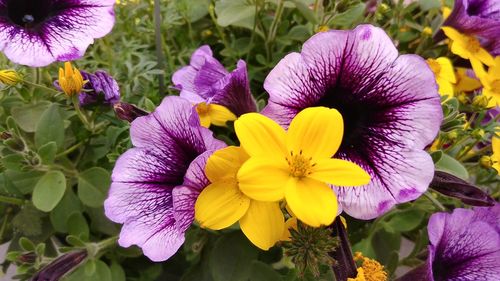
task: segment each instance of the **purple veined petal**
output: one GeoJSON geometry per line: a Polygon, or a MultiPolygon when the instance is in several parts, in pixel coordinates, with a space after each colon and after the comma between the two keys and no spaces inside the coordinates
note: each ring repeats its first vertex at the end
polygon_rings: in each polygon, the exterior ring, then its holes
{"type": "Polygon", "coordinates": [[[45,66],[55,61],[65,61],[77,59],[83,56],[88,46],[93,43],[94,39],[102,37],[110,32],[114,24],[114,14],[113,7],[116,1],[110,0],[69,0],[65,1],[47,0],[34,1],[24,0],[22,1],[8,1],[0,5],[0,49],[13,62],[34,67],[45,66]]]}
{"type": "Polygon", "coordinates": [[[500,2],[496,0],[457,0],[451,13],[442,25],[446,26],[450,26],[465,34],[470,35],[478,36],[485,39],[500,41],[500,2]]]}
{"type": "Polygon", "coordinates": [[[94,104],[100,101],[104,104],[113,105],[120,101],[120,91],[119,86],[116,80],[105,71],[101,70],[97,70],[94,74],[88,73],[84,71],[80,71],[82,75],[83,79],[87,81],[85,84],[83,89],[86,91],[79,94],[79,101],[81,106],[85,106],[87,105],[94,104]]]}
{"type": "Polygon", "coordinates": [[[204,139],[208,137],[207,133],[202,133],[201,127],[192,119],[193,109],[193,105],[188,101],[180,97],[170,96],[164,99],[154,112],[146,116],[140,117],[134,120],[131,125],[131,139],[134,146],[139,147],[157,147],[170,153],[177,151],[180,153],[188,155],[192,159],[206,150],[204,139]]]}
{"type": "Polygon", "coordinates": [[[239,60],[237,64],[237,68],[229,74],[215,83],[212,87],[213,94],[210,102],[213,103],[222,105],[226,107],[233,113],[238,116],[243,115],[241,114],[257,111],[257,107],[254,99],[250,91],[249,82],[246,64],[243,60],[239,60]]]}
{"type": "Polygon", "coordinates": [[[356,187],[334,187],[340,204],[345,212],[350,215],[360,219],[373,219],[383,214],[399,203],[414,200],[427,190],[429,182],[432,180],[434,173],[434,164],[429,154],[422,150],[416,151],[399,151],[395,150],[391,151],[391,147],[380,147],[381,152],[385,154],[383,158],[373,158],[375,163],[365,162],[364,157],[360,157],[357,161],[354,153],[350,153],[349,160],[355,162],[371,175],[371,180],[368,185],[356,187]],[[375,161],[384,161],[383,165],[375,161]]]}
{"type": "Polygon", "coordinates": [[[476,208],[473,210],[459,209],[455,209],[452,214],[440,213],[435,214],[430,218],[428,228],[430,244],[429,249],[429,258],[432,262],[432,271],[435,280],[495,280],[500,274],[500,269],[498,266],[498,261],[500,257],[500,234],[496,228],[498,225],[493,225],[487,220],[481,220],[489,215],[494,216],[494,221],[498,221],[498,209],[490,208],[476,208]],[[476,215],[477,211],[485,213],[476,215]]]}
{"type": "Polygon", "coordinates": [[[342,114],[344,122],[344,135],[342,144],[335,157],[353,161],[368,171],[372,177],[372,183],[363,187],[347,188],[337,188],[339,200],[346,212],[353,217],[367,219],[381,215],[396,204],[413,200],[423,193],[432,179],[434,167],[430,158],[423,150],[437,135],[443,116],[434,75],[422,58],[414,55],[403,55],[398,57],[397,49],[382,29],[367,25],[361,25],[351,31],[332,31],[316,34],[304,44],[302,52],[290,54],[280,61],[267,77],[264,85],[270,96],[269,103],[261,112],[286,127],[297,113],[308,107],[323,106],[337,109],[342,114]],[[414,175],[421,175],[420,179],[414,175]]]}

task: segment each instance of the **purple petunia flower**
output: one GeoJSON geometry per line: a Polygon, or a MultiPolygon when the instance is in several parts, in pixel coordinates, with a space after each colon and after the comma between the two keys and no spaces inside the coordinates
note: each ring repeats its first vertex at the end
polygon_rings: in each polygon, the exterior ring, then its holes
{"type": "Polygon", "coordinates": [[[106,104],[114,105],[116,103],[120,101],[120,90],[117,81],[111,76],[106,72],[102,70],[98,70],[93,74],[82,71],[81,72],[83,79],[87,81],[84,85],[83,90],[86,90],[78,95],[80,104],[83,106],[95,103],[101,100],[106,104]]]}
{"type": "Polygon", "coordinates": [[[88,46],[93,43],[94,39],[102,37],[110,32],[114,24],[114,14],[113,7],[116,0],[0,0],[0,50],[13,62],[34,67],[45,66],[55,61],[67,61],[77,59],[83,56],[88,46]]]}
{"type": "Polygon", "coordinates": [[[430,245],[428,246],[429,255],[425,264],[411,271],[399,279],[399,281],[411,281],[415,280],[428,281],[495,281],[500,279],[500,269],[498,262],[500,258],[500,204],[490,207],[477,207],[472,210],[468,209],[456,209],[450,214],[442,212],[432,215],[429,221],[428,230],[430,245]]]}
{"type": "Polygon", "coordinates": [[[212,152],[225,146],[222,142],[213,138],[211,131],[201,126],[192,106],[188,101],[179,97],[167,97],[153,113],[136,119],[131,123],[131,138],[133,146],[117,160],[112,175],[112,184],[104,206],[106,216],[115,222],[124,224],[118,241],[121,246],[128,247],[135,244],[142,248],[144,254],[154,261],[163,261],[172,256],[184,242],[184,234],[194,219],[194,204],[199,193],[208,183],[204,173],[204,167],[207,159],[212,152]]]}
{"type": "Polygon", "coordinates": [[[250,89],[246,64],[243,60],[239,60],[236,69],[229,73],[219,61],[213,57],[212,51],[208,45],[204,45],[196,50],[193,54],[190,61],[190,65],[180,69],[173,74],[172,80],[176,88],[181,91],[180,96],[195,104],[204,102],[216,104],[224,106],[237,116],[250,112],[255,112],[257,109],[255,102],[251,94],[250,89]]]}
{"type": "Polygon", "coordinates": [[[482,45],[490,51],[494,55],[500,55],[500,1],[496,0],[457,0],[452,11],[443,24],[443,25],[452,27],[464,34],[478,36],[482,41],[482,45]]]}
{"type": "Polygon", "coordinates": [[[279,62],[265,80],[264,87],[270,95],[269,103],[262,112],[286,127],[297,113],[306,107],[323,106],[339,110],[344,119],[344,137],[336,157],[357,163],[371,175],[372,179],[368,185],[357,187],[335,187],[340,204],[349,215],[362,219],[371,219],[388,211],[393,205],[415,199],[425,192],[433,177],[434,169],[433,161],[423,149],[436,137],[443,116],[434,75],[422,58],[415,55],[403,55],[398,57],[398,52],[391,40],[383,30],[370,25],[361,25],[351,31],[342,31],[334,30],[316,34],[305,43],[301,53],[291,53],[279,62]]]}

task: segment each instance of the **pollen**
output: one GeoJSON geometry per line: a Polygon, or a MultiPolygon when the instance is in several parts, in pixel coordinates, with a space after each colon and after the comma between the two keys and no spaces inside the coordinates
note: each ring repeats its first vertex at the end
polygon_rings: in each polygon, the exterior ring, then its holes
{"type": "Polygon", "coordinates": [[[299,154],[294,154],[292,150],[289,155],[286,159],[289,166],[290,171],[290,175],[299,179],[308,176],[312,171],[312,167],[316,166],[314,165],[316,164],[312,163],[312,158],[302,155],[302,151],[299,152],[299,154]]]}
{"type": "Polygon", "coordinates": [[[480,42],[475,37],[467,36],[466,35],[467,39],[467,44],[466,46],[468,50],[472,53],[477,53],[480,51],[481,47],[480,42]]]}
{"type": "Polygon", "coordinates": [[[356,278],[348,278],[348,281],[387,281],[388,279],[387,272],[383,269],[385,267],[375,260],[365,257],[359,252],[356,252],[354,259],[356,261],[362,261],[362,265],[357,269],[358,273],[356,278]]]}

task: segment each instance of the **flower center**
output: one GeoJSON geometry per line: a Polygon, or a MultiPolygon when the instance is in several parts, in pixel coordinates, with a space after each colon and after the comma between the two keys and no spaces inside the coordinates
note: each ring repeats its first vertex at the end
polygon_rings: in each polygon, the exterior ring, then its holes
{"type": "Polygon", "coordinates": [[[429,66],[435,75],[439,74],[441,70],[441,66],[440,65],[436,60],[432,59],[428,59],[427,61],[429,66]]]}
{"type": "Polygon", "coordinates": [[[7,0],[7,11],[9,19],[14,23],[18,25],[23,27],[30,28],[44,21],[50,15],[51,5],[52,1],[48,0],[7,0]]]}
{"type": "Polygon", "coordinates": [[[479,51],[481,47],[479,40],[478,41],[475,37],[467,36],[467,45],[466,47],[470,52],[475,53],[479,52],[479,51]]]}
{"type": "Polygon", "coordinates": [[[208,114],[209,110],[210,110],[209,107],[205,102],[200,102],[202,103],[197,104],[196,109],[197,112],[200,116],[208,114]]]}
{"type": "Polygon", "coordinates": [[[313,163],[311,163],[312,158],[308,158],[302,155],[302,151],[301,150],[299,154],[294,154],[292,150],[289,155],[286,159],[288,163],[290,172],[290,175],[297,178],[302,178],[310,174],[311,174],[311,169],[316,165],[313,163]]]}

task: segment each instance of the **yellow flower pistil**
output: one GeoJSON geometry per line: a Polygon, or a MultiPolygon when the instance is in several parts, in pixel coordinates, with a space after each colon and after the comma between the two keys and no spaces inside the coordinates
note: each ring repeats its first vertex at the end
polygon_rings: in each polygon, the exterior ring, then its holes
{"type": "Polygon", "coordinates": [[[70,62],[65,62],[64,69],[59,68],[59,86],[67,96],[71,96],[81,93],[84,83],[83,78],[79,70],[75,67],[73,68],[70,62]]]}
{"type": "Polygon", "coordinates": [[[285,228],[284,217],[282,213],[278,202],[262,202],[253,200],[241,192],[236,177],[236,175],[241,166],[249,157],[242,148],[231,146],[217,151],[208,159],[205,169],[205,173],[211,184],[204,189],[199,196],[195,204],[195,219],[199,222],[202,227],[217,230],[228,227],[239,221],[240,226],[243,232],[253,244],[266,251],[282,238],[285,228]]]}
{"type": "Polygon", "coordinates": [[[456,68],[456,75],[457,81],[454,87],[456,93],[465,92],[470,92],[480,88],[482,84],[481,83],[478,79],[473,78],[467,75],[467,69],[465,68],[456,68]]]}
{"type": "Polygon", "coordinates": [[[275,202],[285,199],[291,211],[298,219],[307,224],[314,227],[331,224],[336,216],[338,211],[337,198],[329,184],[340,186],[358,186],[368,184],[371,177],[360,167],[352,162],[332,158],[340,146],[343,135],[343,118],[337,110],[324,107],[315,107],[303,110],[293,119],[287,132],[274,121],[260,114],[254,113],[245,114],[235,121],[235,130],[241,145],[250,157],[242,166],[238,172],[237,177],[240,189],[245,195],[255,200],[270,202],[275,202]]]}
{"type": "Polygon", "coordinates": [[[13,70],[0,70],[0,82],[5,85],[12,86],[13,86],[22,81],[22,76],[21,78],[20,74],[13,70]]]}
{"type": "Polygon", "coordinates": [[[443,30],[447,37],[452,40],[451,47],[451,51],[455,54],[465,59],[469,59],[473,69],[477,73],[478,68],[482,67],[482,63],[483,63],[489,66],[493,65],[494,63],[493,57],[483,48],[482,48],[478,39],[472,36],[465,35],[460,33],[456,30],[450,27],[442,27],[443,30]]]}
{"type": "Polygon", "coordinates": [[[500,56],[497,56],[494,60],[494,64],[488,68],[488,72],[485,72],[483,68],[476,72],[483,86],[482,94],[489,99],[488,107],[492,107],[500,105],[500,56]]]}
{"type": "Polygon", "coordinates": [[[492,141],[492,147],[493,155],[491,156],[492,166],[497,172],[498,173],[500,174],[500,138],[495,136],[493,136],[492,141]]]}
{"type": "Polygon", "coordinates": [[[208,128],[212,124],[216,126],[225,126],[227,121],[233,121],[237,118],[230,110],[225,107],[221,105],[215,104],[208,104],[203,102],[196,105],[196,110],[200,118],[201,125],[208,128]]]}
{"type": "Polygon", "coordinates": [[[384,281],[388,280],[388,276],[383,267],[380,263],[375,260],[368,258],[364,257],[360,252],[356,252],[354,259],[356,261],[362,261],[362,265],[357,270],[357,274],[356,278],[348,278],[347,281],[384,281]]]}
{"type": "Polygon", "coordinates": [[[456,79],[452,64],[449,58],[441,57],[436,59],[428,59],[427,62],[431,69],[435,75],[437,83],[439,87],[439,93],[444,96],[449,96],[449,97],[453,96],[454,91],[453,90],[453,84],[456,83],[456,79]]]}

